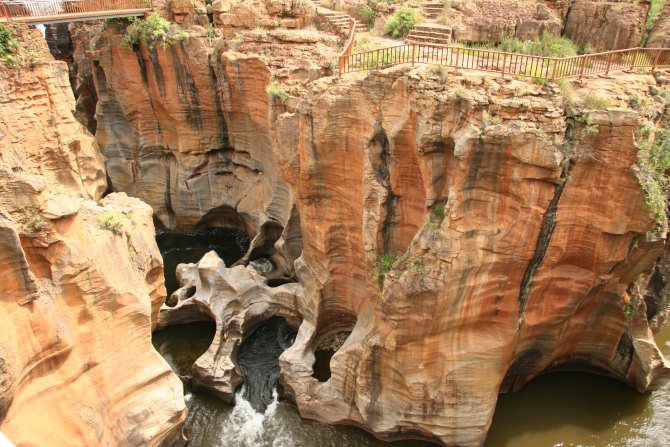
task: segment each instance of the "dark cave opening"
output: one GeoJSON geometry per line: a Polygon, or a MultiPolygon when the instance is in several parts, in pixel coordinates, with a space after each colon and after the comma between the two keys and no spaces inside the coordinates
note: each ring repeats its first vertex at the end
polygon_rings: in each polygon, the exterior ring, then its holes
{"type": "Polygon", "coordinates": [[[249,237],[247,233],[235,228],[208,228],[203,230],[189,231],[167,231],[157,230],[156,240],[164,262],[165,282],[168,300],[171,294],[180,287],[176,277],[176,266],[181,263],[196,263],[209,251],[214,250],[227,266],[230,266],[241,258],[247,251],[249,247],[249,237]]]}

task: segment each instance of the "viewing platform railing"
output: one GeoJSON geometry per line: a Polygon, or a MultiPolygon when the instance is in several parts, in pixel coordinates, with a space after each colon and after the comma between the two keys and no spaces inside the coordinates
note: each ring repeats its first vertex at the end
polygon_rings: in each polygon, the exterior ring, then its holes
{"type": "Polygon", "coordinates": [[[356,35],[356,20],[350,17],[349,22],[349,37],[347,43],[344,48],[339,57],[339,71],[340,77],[343,73],[343,61],[345,61],[348,56],[350,56],[353,49],[354,44],[356,35]]]}
{"type": "Polygon", "coordinates": [[[573,78],[581,78],[586,75],[601,74],[607,75],[611,72],[639,68],[670,67],[670,48],[634,48],[568,57],[546,57],[504,52],[482,48],[467,48],[452,46],[437,46],[421,44],[408,44],[357,53],[342,54],[339,59],[339,75],[373,69],[380,69],[403,64],[431,64],[460,69],[466,69],[550,80],[573,78]]]}
{"type": "Polygon", "coordinates": [[[140,16],[152,10],[151,0],[28,0],[24,1],[0,0],[0,23],[49,23],[110,18],[119,17],[140,16]]]}

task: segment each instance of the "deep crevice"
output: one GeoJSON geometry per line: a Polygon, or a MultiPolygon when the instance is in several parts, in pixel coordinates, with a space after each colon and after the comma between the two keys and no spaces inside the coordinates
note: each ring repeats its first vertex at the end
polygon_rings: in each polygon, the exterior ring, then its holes
{"type": "Polygon", "coordinates": [[[394,220],[399,197],[394,192],[390,177],[390,166],[392,162],[392,155],[390,151],[390,146],[387,134],[378,122],[378,129],[375,134],[371,139],[369,143],[379,145],[380,149],[380,163],[376,173],[378,182],[386,189],[386,197],[382,205],[385,211],[385,216],[382,225],[381,234],[382,232],[382,253],[386,253],[392,250],[392,229],[395,225],[394,220]]]}
{"type": "Polygon", "coordinates": [[[519,318],[523,315],[534,276],[545,257],[555,229],[557,209],[558,204],[565,186],[565,181],[567,178],[569,170],[569,161],[568,166],[563,171],[561,176],[562,182],[556,185],[556,189],[547,209],[543,217],[541,228],[536,244],[535,252],[528,265],[524,274],[520,287],[519,298],[519,318]]]}

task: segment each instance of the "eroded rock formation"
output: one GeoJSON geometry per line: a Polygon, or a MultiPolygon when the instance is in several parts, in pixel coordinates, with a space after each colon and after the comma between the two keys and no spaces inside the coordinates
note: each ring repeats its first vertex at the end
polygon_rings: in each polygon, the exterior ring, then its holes
{"type": "Polygon", "coordinates": [[[182,286],[173,296],[176,301],[172,307],[162,306],[160,313],[159,328],[174,324],[181,324],[195,321],[214,320],[216,324],[216,332],[211,346],[195,363],[193,369],[193,384],[229,402],[233,401],[236,388],[242,383],[243,379],[236,364],[236,354],[242,340],[264,321],[276,316],[285,318],[296,327],[301,323],[296,310],[303,307],[304,294],[301,284],[291,283],[272,288],[267,285],[267,281],[251,267],[238,266],[228,269],[215,252],[211,250],[196,264],[181,264],[176,271],[182,286]]]}
{"type": "Polygon", "coordinates": [[[103,158],[92,135],[86,133],[72,115],[74,104],[66,63],[52,61],[38,31],[17,28],[22,46],[15,67],[0,62],[0,270],[3,280],[0,284],[0,429],[15,445],[116,445],[143,446],[179,442],[185,409],[180,381],[151,346],[151,328],[157,324],[158,310],[165,294],[162,276],[162,262],[155,243],[151,207],[123,194],[110,195],[97,204],[106,188],[103,158]]]}
{"type": "Polygon", "coordinates": [[[454,28],[454,38],[459,41],[470,42],[498,42],[507,37],[517,37],[523,40],[536,40],[545,33],[560,35],[562,23],[557,14],[541,2],[520,1],[516,2],[493,0],[482,0],[475,2],[458,0],[450,2],[445,8],[444,22],[454,28]]]}
{"type": "Polygon", "coordinates": [[[253,239],[244,263],[262,252],[298,283],[272,289],[260,275],[241,265],[228,269],[212,254],[198,264],[181,268],[182,286],[162,313],[162,325],[205,318],[217,321],[217,334],[210,349],[194,368],[194,383],[228,400],[241,379],[234,354],[242,341],[263,319],[280,314],[300,328],[294,345],[281,356],[282,382],[304,417],[364,427],[384,439],[416,438],[464,446],[482,445],[500,392],[515,390],[542,372],[559,367],[596,368],[643,391],[666,378],[669,366],[657,350],[649,330],[649,302],[667,312],[667,293],[652,300],[631,292],[641,274],[649,274],[665,249],[664,232],[657,232],[636,170],[638,114],[626,103],[632,96],[647,97],[651,80],[629,75],[608,94],[618,107],[586,110],[569,106],[557,86],[542,87],[517,80],[450,74],[447,82],[425,67],[373,73],[363,79],[315,79],[326,72],[325,53],[286,31],[245,33],[257,40],[225,41],[211,47],[194,26],[191,37],[168,48],[120,48],[118,31],[108,30],[95,41],[94,72],[98,100],[97,135],[105,153],[111,186],[149,202],[165,228],[235,227],[246,230],[253,239]],[[280,62],[281,36],[289,36],[293,53],[312,56],[305,67],[280,62]],[[329,377],[314,377],[316,350],[333,347],[329,377]],[[288,99],[271,98],[265,91],[272,79],[283,78],[288,99]]]}
{"type": "MultiPolygon", "coordinates": [[[[197,384],[229,399],[239,380],[234,357],[235,347],[258,323],[258,314],[281,315],[300,323],[296,341],[280,358],[283,385],[305,418],[361,426],[385,439],[419,438],[454,445],[474,446],[483,444],[499,393],[517,389],[539,374],[557,367],[597,369],[642,391],[667,379],[670,370],[650,335],[646,300],[630,291],[640,274],[650,271],[666,246],[663,238],[652,232],[656,223],[646,204],[635,164],[638,154],[633,132],[639,127],[639,114],[626,108],[585,111],[576,117],[566,118],[563,97],[557,88],[543,89],[521,81],[474,77],[454,77],[444,86],[430,70],[401,70],[371,74],[360,81],[319,81],[296,110],[277,115],[274,151],[282,177],[292,186],[300,215],[303,249],[294,266],[305,293],[273,296],[251,269],[226,269],[211,255],[197,266],[183,267],[179,305],[162,311],[163,325],[176,319],[205,314],[217,320],[216,340],[194,369],[197,384]],[[330,360],[330,378],[315,378],[315,352],[342,334],[348,337],[330,360]],[[379,271],[382,256],[393,258],[391,271],[379,271]],[[259,300],[246,298],[247,291],[258,294],[259,300]]],[[[646,80],[632,76],[627,79],[631,92],[645,94],[646,80]]],[[[656,303],[667,313],[668,297],[663,294],[656,303]]]]}
{"type": "Polygon", "coordinates": [[[596,50],[604,51],[636,47],[640,45],[645,25],[646,18],[649,7],[649,2],[610,2],[586,0],[576,0],[571,6],[565,22],[564,35],[582,46],[589,46],[596,50]]]}

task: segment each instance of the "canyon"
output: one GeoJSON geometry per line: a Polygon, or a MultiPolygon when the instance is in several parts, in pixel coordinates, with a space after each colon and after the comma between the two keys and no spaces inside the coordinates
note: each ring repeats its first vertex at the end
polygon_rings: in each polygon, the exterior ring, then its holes
{"type": "MultiPolygon", "coordinates": [[[[248,374],[237,356],[256,332],[283,319],[276,381],[303,418],[361,428],[386,441],[417,440],[445,445],[478,446],[485,442],[499,395],[516,391],[546,372],[577,369],[617,379],[642,393],[669,386],[670,366],[652,337],[664,326],[669,308],[666,195],[660,210],[650,205],[650,189],[657,180],[644,162],[669,124],[670,82],[667,71],[632,72],[559,83],[416,65],[335,77],[341,37],[309,28],[322,20],[312,3],[298,0],[241,2],[216,0],[211,6],[199,1],[154,2],[154,9],[180,26],[181,35],[163,42],[124,42],[132,24],[122,21],[70,24],[69,62],[56,62],[36,30],[12,27],[21,46],[16,64],[0,63],[0,239],[3,274],[0,336],[0,429],[15,445],[184,445],[185,385],[231,403],[248,374]],[[213,229],[234,232],[241,254],[224,261],[216,250],[176,268],[176,291],[167,293],[156,235],[202,234],[213,229]],[[198,322],[213,322],[213,340],[188,373],[177,376],[151,345],[152,331],[198,322]]],[[[647,5],[635,3],[614,11],[637,20],[609,20],[607,33],[595,34],[583,17],[605,3],[576,1],[568,12],[547,1],[551,14],[538,29],[562,27],[577,43],[610,49],[639,45],[647,5]]],[[[668,34],[663,15],[649,37],[650,46],[668,34]]],[[[474,19],[460,32],[483,35],[481,21],[474,19]]],[[[520,33],[518,21],[506,30],[497,34],[520,33]]],[[[470,18],[487,9],[483,1],[470,18]]],[[[270,386],[261,393],[268,405],[270,386]]]]}

